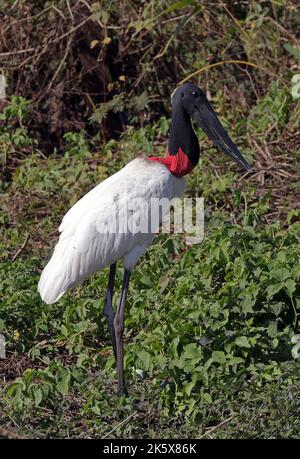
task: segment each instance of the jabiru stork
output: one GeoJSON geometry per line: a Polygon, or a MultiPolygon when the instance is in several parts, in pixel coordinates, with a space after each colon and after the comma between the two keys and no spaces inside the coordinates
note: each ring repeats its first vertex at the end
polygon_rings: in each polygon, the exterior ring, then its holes
{"type": "Polygon", "coordinates": [[[59,228],[61,235],[50,260],[43,271],[38,286],[38,290],[44,302],[51,304],[59,300],[67,290],[83,281],[87,276],[108,266],[110,267],[104,310],[108,322],[118,373],[118,391],[120,395],[127,395],[124,376],[123,347],[124,311],[131,273],[137,262],[151,244],[155,236],[155,232],[107,231],[112,223],[112,204],[118,203],[118,221],[122,223],[126,217],[125,212],[132,203],[137,202],[133,210],[137,218],[145,218],[144,210],[139,207],[140,198],[149,203],[152,198],[166,198],[171,199],[182,196],[185,187],[184,176],[192,171],[199,161],[199,143],[192,126],[192,120],[201,127],[214,144],[248,172],[251,168],[220,123],[216,114],[202,91],[193,83],[186,83],[176,89],[171,97],[172,114],[167,153],[165,158],[153,156],[133,159],[122,169],[99,184],[78,201],[65,215],[59,228]],[[124,273],[120,301],[115,313],[112,304],[117,260],[122,260],[124,267],[124,273]]]}

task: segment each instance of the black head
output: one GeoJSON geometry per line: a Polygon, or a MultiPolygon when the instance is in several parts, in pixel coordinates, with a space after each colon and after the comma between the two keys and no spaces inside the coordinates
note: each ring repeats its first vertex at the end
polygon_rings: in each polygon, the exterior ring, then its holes
{"type": "Polygon", "coordinates": [[[172,105],[174,109],[179,106],[183,107],[187,113],[198,126],[202,128],[207,135],[213,142],[215,146],[216,146],[230,157],[237,163],[249,172],[252,171],[251,167],[230,138],[218,119],[218,117],[209,103],[204,93],[195,85],[191,83],[187,83],[178,87],[173,93],[171,97],[172,105]]]}

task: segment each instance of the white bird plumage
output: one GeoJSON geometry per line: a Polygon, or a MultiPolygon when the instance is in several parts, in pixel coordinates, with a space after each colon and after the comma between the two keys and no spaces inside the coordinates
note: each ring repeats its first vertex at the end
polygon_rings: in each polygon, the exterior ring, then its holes
{"type": "MultiPolygon", "coordinates": [[[[51,304],[55,302],[70,288],[82,282],[87,276],[112,264],[120,259],[124,262],[124,267],[131,271],[153,240],[155,233],[128,232],[116,233],[101,230],[107,225],[111,225],[113,216],[112,203],[118,201],[119,210],[118,215],[119,222],[126,218],[126,213],[129,205],[137,198],[149,203],[152,198],[166,198],[170,199],[181,196],[184,190],[184,179],[174,176],[165,165],[142,158],[136,158],[130,162],[122,169],[99,184],[79,200],[65,215],[59,228],[61,235],[50,260],[44,269],[38,285],[38,290],[44,302],[51,304]]],[[[143,209],[136,205],[135,210],[135,218],[144,218],[143,209]]]]}

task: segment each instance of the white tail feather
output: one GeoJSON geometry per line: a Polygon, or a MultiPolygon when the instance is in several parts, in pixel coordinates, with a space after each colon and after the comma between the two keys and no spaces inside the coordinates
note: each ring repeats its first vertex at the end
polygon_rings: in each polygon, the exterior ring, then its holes
{"type": "Polygon", "coordinates": [[[80,253],[75,253],[70,250],[70,246],[69,241],[59,241],[52,256],[42,273],[38,286],[38,290],[43,301],[48,304],[52,304],[59,300],[59,299],[66,291],[66,290],[75,285],[81,283],[85,276],[80,274],[80,253]]]}

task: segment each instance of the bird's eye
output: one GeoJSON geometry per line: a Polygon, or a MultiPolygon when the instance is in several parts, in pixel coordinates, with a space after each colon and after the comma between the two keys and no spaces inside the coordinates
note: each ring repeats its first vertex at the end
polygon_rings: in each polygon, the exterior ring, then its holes
{"type": "Polygon", "coordinates": [[[192,94],[192,96],[196,98],[199,97],[199,93],[195,91],[193,91],[192,94]]]}

